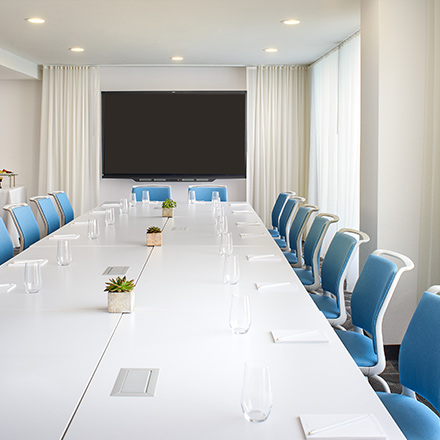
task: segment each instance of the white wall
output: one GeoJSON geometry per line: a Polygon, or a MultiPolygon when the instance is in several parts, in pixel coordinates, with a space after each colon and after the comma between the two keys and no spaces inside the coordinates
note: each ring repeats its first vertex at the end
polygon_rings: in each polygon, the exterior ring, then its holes
{"type": "MultiPolygon", "coordinates": [[[[184,67],[180,66],[166,67],[101,67],[101,90],[105,91],[130,90],[246,90],[246,72],[244,67],[184,67]]],[[[118,200],[121,196],[126,198],[135,182],[129,179],[101,179],[100,201],[118,200]]],[[[246,200],[246,186],[245,179],[218,179],[212,184],[227,185],[229,200],[246,200]]],[[[180,182],[171,182],[173,199],[186,202],[188,184],[180,182]]]]}
{"type": "Polygon", "coordinates": [[[361,159],[361,228],[371,236],[371,243],[362,250],[361,255],[366,259],[366,254],[375,248],[388,249],[403,253],[412,259],[416,266],[415,270],[404,274],[387,311],[384,323],[385,344],[399,344],[417,303],[417,276],[421,211],[422,151],[424,137],[426,54],[426,0],[363,0],[361,8],[362,110],[361,159]]]}
{"type": "Polygon", "coordinates": [[[17,184],[26,186],[28,197],[37,195],[38,185],[39,152],[40,132],[41,98],[41,80],[1,80],[0,87],[0,168],[6,168],[18,173],[17,184]]]}

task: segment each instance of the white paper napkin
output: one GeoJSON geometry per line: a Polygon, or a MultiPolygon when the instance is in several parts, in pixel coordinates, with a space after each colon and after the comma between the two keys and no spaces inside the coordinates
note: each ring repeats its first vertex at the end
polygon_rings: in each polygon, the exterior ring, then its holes
{"type": "Polygon", "coordinates": [[[260,226],[260,223],[258,222],[249,222],[241,221],[237,221],[236,224],[238,226],[260,226]]]}
{"type": "Polygon", "coordinates": [[[292,285],[292,283],[290,282],[259,282],[255,283],[257,289],[260,290],[267,290],[280,288],[285,287],[292,285]]]}
{"type": "Polygon", "coordinates": [[[376,440],[381,440],[387,438],[377,420],[373,414],[309,414],[300,416],[301,423],[307,440],[341,439],[376,440]]]}
{"type": "Polygon", "coordinates": [[[246,203],[231,203],[229,204],[231,207],[238,206],[248,206],[248,204],[246,203]]]}
{"type": "Polygon", "coordinates": [[[69,225],[88,225],[88,221],[73,221],[75,222],[70,222],[69,225]]]}
{"type": "Polygon", "coordinates": [[[119,208],[121,206],[120,203],[114,202],[110,202],[106,203],[103,203],[101,206],[101,207],[106,208],[110,207],[119,208]]]}
{"type": "Polygon", "coordinates": [[[251,210],[232,210],[231,212],[234,214],[240,214],[253,213],[253,211],[251,210]]]}
{"type": "Polygon", "coordinates": [[[266,235],[263,233],[240,233],[240,237],[244,238],[248,238],[264,236],[266,235]]]}
{"type": "Polygon", "coordinates": [[[41,265],[39,266],[43,266],[47,264],[49,260],[45,259],[34,259],[32,260],[20,260],[11,262],[7,265],[12,266],[23,266],[28,263],[37,263],[41,265]]]}
{"type": "Polygon", "coordinates": [[[275,343],[305,343],[328,342],[328,338],[322,331],[314,329],[280,329],[278,330],[272,330],[271,333],[275,343]]]}
{"type": "Polygon", "coordinates": [[[49,237],[50,240],[74,240],[79,238],[81,236],[78,234],[66,234],[62,235],[61,234],[57,235],[54,235],[49,237]]]}
{"type": "Polygon", "coordinates": [[[280,257],[275,255],[276,254],[268,254],[266,255],[247,255],[247,259],[250,261],[258,261],[265,262],[270,261],[274,262],[281,261],[281,259],[280,257]]]}
{"type": "Polygon", "coordinates": [[[94,210],[89,213],[91,214],[104,214],[107,212],[104,210],[94,210]]]}
{"type": "Polygon", "coordinates": [[[16,288],[16,284],[14,283],[10,283],[6,284],[0,284],[0,293],[8,293],[10,292],[16,288]]]}

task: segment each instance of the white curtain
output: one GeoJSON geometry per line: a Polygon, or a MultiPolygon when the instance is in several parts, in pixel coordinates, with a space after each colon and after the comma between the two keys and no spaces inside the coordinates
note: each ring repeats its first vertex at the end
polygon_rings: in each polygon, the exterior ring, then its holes
{"type": "Polygon", "coordinates": [[[309,126],[309,116],[308,75],[306,67],[283,66],[263,66],[255,68],[247,68],[248,114],[248,150],[247,199],[267,225],[271,225],[270,214],[276,198],[281,191],[289,190],[307,198],[309,126]]]}
{"type": "Polygon", "coordinates": [[[422,200],[422,210],[420,240],[420,259],[418,289],[419,295],[431,285],[440,284],[440,157],[440,5],[437,0],[428,0],[427,52],[426,105],[426,119],[424,152],[424,174],[422,200]]]}
{"type": "MultiPolygon", "coordinates": [[[[328,234],[323,246],[323,255],[333,235],[338,229],[346,227],[359,229],[360,159],[360,36],[356,35],[326,56],[311,66],[311,114],[309,188],[309,202],[318,205],[321,211],[336,214],[341,218],[328,234]]],[[[348,283],[350,289],[357,278],[357,256],[349,273],[348,283]]]]}
{"type": "Polygon", "coordinates": [[[41,133],[40,146],[39,194],[45,194],[49,191],[56,190],[62,190],[66,192],[73,206],[76,216],[98,204],[99,197],[100,165],[100,83],[99,68],[86,66],[44,66],[43,71],[41,133]]]}

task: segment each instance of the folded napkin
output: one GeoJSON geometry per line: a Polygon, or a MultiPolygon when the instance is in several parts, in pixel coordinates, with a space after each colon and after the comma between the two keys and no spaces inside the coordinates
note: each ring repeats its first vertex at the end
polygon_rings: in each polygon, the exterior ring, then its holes
{"type": "Polygon", "coordinates": [[[121,206],[120,203],[116,202],[109,202],[107,203],[103,203],[100,207],[107,208],[111,207],[118,208],[121,206]]]}
{"type": "Polygon", "coordinates": [[[10,283],[6,284],[0,284],[0,293],[8,293],[10,292],[16,288],[16,284],[14,283],[10,283]]]}
{"type": "Polygon", "coordinates": [[[276,254],[264,254],[266,255],[260,254],[262,255],[247,255],[247,259],[250,261],[281,261],[281,259],[280,257],[275,255],[276,254]]]}
{"type": "Polygon", "coordinates": [[[106,213],[105,209],[103,210],[94,210],[90,211],[90,214],[104,214],[106,213]]]}
{"type": "Polygon", "coordinates": [[[229,205],[232,207],[237,206],[248,206],[248,203],[230,203],[229,205]]]}
{"type": "Polygon", "coordinates": [[[309,414],[300,416],[300,420],[307,440],[341,439],[378,440],[387,438],[377,420],[373,414],[309,414]]]}
{"type": "Polygon", "coordinates": [[[265,234],[263,233],[240,233],[240,236],[243,238],[249,238],[254,237],[265,236],[265,234]]]}
{"type": "Polygon", "coordinates": [[[256,285],[256,287],[258,290],[267,289],[267,290],[275,288],[279,288],[288,286],[292,284],[291,282],[258,282],[254,284],[256,285]]]}
{"type": "Polygon", "coordinates": [[[32,260],[20,260],[11,262],[7,265],[12,266],[23,266],[28,263],[37,263],[41,265],[39,266],[43,266],[47,264],[49,260],[45,259],[34,259],[32,260]]]}
{"type": "Polygon", "coordinates": [[[319,330],[311,329],[282,329],[280,330],[272,330],[271,333],[275,343],[297,343],[324,342],[328,342],[328,339],[324,333],[319,330]]]}
{"type": "Polygon", "coordinates": [[[54,235],[49,237],[50,240],[74,240],[79,238],[81,236],[78,234],[67,234],[61,235],[63,234],[57,234],[59,235],[54,235]]]}
{"type": "Polygon", "coordinates": [[[88,221],[73,221],[75,222],[70,222],[69,225],[88,225],[88,221]]]}
{"type": "Polygon", "coordinates": [[[241,221],[237,221],[236,224],[238,226],[260,226],[260,223],[258,222],[249,222],[241,221]]]}

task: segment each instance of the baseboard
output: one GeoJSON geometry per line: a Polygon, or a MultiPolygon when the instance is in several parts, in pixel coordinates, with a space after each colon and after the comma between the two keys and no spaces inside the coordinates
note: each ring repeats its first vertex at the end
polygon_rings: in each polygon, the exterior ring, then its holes
{"type": "Polygon", "coordinates": [[[400,344],[396,344],[394,345],[386,345],[384,346],[386,359],[391,360],[398,360],[399,352],[400,348],[400,344]]]}

